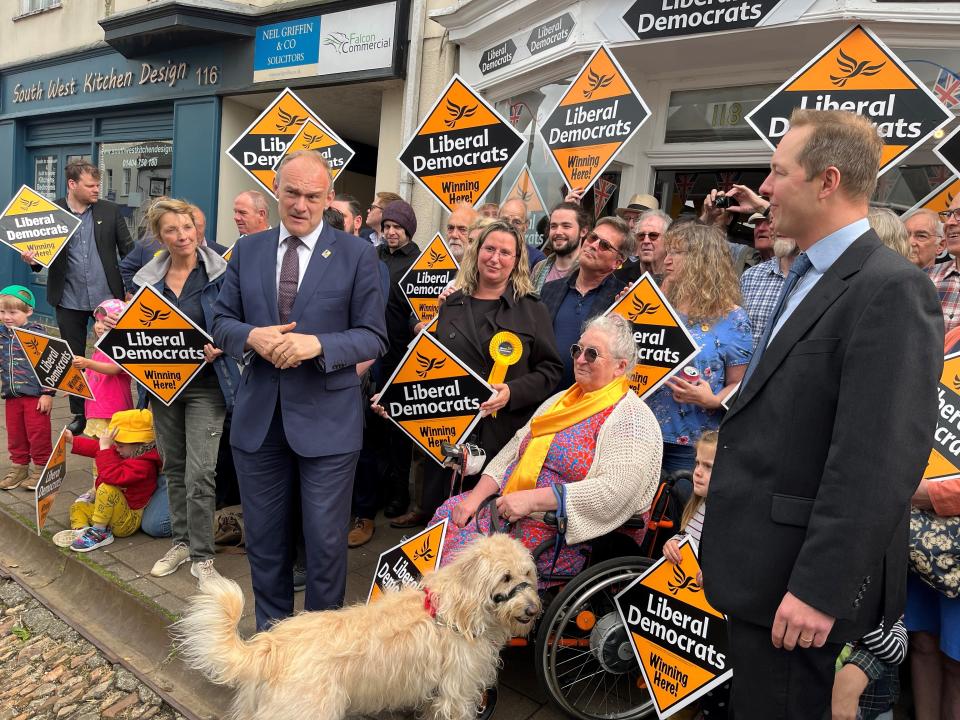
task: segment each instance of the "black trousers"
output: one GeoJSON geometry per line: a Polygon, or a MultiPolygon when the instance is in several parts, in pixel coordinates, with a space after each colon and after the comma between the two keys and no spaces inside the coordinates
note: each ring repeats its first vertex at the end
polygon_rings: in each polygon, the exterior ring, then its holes
{"type": "MultiPolygon", "coordinates": [[[[64,308],[58,305],[55,309],[57,323],[62,339],[66,341],[76,356],[85,356],[89,322],[93,317],[92,311],[83,311],[64,308]]],[[[75,415],[84,415],[84,399],[71,395],[69,399],[70,412],[75,415]]]]}
{"type": "Polygon", "coordinates": [[[822,648],[797,649],[790,651],[775,648],[771,641],[771,629],[738,620],[730,616],[728,623],[729,653],[733,669],[732,708],[736,720],[820,720],[830,705],[836,660],[842,648],[842,643],[827,642],[822,648]]]}

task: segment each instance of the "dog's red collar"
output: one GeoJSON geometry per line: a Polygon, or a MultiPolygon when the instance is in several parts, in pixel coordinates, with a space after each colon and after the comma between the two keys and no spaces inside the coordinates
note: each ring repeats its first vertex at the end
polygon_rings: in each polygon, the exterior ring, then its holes
{"type": "Polygon", "coordinates": [[[423,590],[425,594],[424,601],[424,609],[431,617],[435,619],[437,615],[438,608],[435,602],[435,595],[431,592],[429,588],[424,587],[423,590]]]}

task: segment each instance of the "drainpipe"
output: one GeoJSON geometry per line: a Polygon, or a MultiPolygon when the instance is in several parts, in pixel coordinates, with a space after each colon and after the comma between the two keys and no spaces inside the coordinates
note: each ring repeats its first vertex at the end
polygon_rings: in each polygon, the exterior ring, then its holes
{"type": "MultiPolygon", "coordinates": [[[[418,104],[421,82],[421,63],[427,0],[412,0],[411,17],[411,28],[403,102],[401,125],[401,148],[409,140],[418,121],[419,108],[418,104]]],[[[405,201],[410,202],[415,181],[408,171],[401,170],[399,194],[405,201]]]]}

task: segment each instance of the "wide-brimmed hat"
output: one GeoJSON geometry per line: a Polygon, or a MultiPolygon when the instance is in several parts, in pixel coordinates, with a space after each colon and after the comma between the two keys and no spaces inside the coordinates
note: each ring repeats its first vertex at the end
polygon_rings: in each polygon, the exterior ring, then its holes
{"type": "Polygon", "coordinates": [[[155,438],[153,426],[152,413],[148,410],[140,410],[134,409],[114,413],[107,430],[117,429],[115,441],[125,443],[142,443],[153,442],[155,438]]]}
{"type": "Polygon", "coordinates": [[[658,210],[660,206],[658,200],[650,194],[638,193],[631,197],[626,207],[617,208],[616,215],[622,218],[625,213],[640,213],[649,210],[658,210]]]}

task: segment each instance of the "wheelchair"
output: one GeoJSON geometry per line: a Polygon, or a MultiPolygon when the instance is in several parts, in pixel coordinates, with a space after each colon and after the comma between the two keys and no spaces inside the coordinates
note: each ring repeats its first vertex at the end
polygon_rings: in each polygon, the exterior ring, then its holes
{"type": "MultiPolygon", "coordinates": [[[[586,565],[576,576],[547,574],[538,577],[545,610],[529,638],[513,638],[507,647],[533,647],[539,684],[554,705],[567,715],[578,720],[631,720],[656,716],[656,712],[635,656],[629,636],[614,602],[614,596],[643,574],[661,556],[664,542],[675,533],[683,507],[693,486],[689,471],[662,476],[649,513],[631,518],[620,529],[585,544],[586,565]]],[[[494,715],[497,696],[496,688],[490,688],[478,713],[479,720],[486,720],[494,715]]],[[[535,560],[549,553],[556,557],[559,534],[532,550],[535,560]]],[[[558,525],[555,513],[546,513],[542,521],[549,525],[558,525]]]]}

